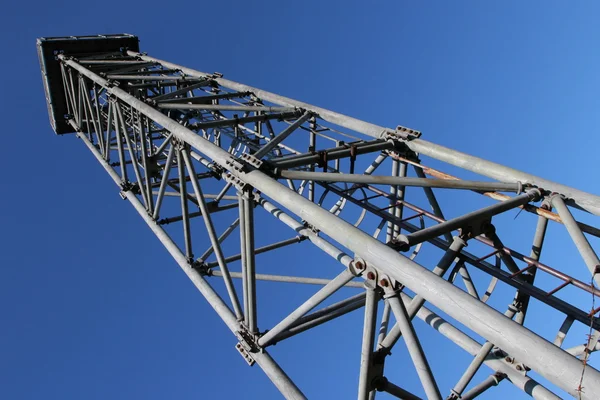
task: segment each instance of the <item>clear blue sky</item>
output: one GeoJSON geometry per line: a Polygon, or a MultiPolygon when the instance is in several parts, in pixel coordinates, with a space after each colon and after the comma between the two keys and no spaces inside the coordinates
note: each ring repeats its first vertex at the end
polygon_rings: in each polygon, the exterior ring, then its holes
{"type": "MultiPolygon", "coordinates": [[[[75,137],[55,137],[48,122],[35,46],[36,37],[128,32],[140,36],[142,52],[208,72],[221,71],[228,78],[391,127],[400,124],[424,131],[424,138],[600,195],[598,161],[600,114],[600,58],[598,50],[600,7],[597,2],[532,1],[528,2],[434,1],[419,5],[412,2],[302,1],[223,1],[167,2],[150,0],[135,6],[122,2],[8,2],[3,7],[0,111],[2,116],[4,174],[0,202],[0,398],[8,399],[129,399],[280,398],[278,393],[258,368],[248,368],[234,349],[234,338],[182,274],[130,206],[118,198],[117,189],[75,137]]],[[[322,332],[294,342],[291,350],[273,350],[310,398],[355,398],[361,327],[349,323],[342,329],[324,328],[322,332]]],[[[451,371],[439,386],[450,387],[470,360],[462,351],[438,358],[434,367],[451,371]]],[[[414,373],[399,368],[387,374],[399,384],[414,385],[414,373]]],[[[488,398],[521,398],[522,393],[508,386],[496,389],[488,398]]],[[[575,257],[570,268],[586,273],[584,265],[575,257]]],[[[562,257],[558,241],[547,257],[562,257]]],[[[355,313],[354,322],[362,320],[362,313],[355,313]]]]}

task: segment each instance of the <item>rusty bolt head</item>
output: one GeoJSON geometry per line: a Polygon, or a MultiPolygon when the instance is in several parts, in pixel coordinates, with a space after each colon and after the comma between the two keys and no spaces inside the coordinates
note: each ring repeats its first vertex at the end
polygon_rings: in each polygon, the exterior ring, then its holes
{"type": "Polygon", "coordinates": [[[508,355],[505,359],[506,362],[512,363],[512,361],[511,357],[508,357],[508,355]]]}
{"type": "Polygon", "coordinates": [[[518,371],[522,371],[523,369],[521,365],[517,365],[516,368],[518,371]]]}
{"type": "Polygon", "coordinates": [[[380,281],[380,285],[383,287],[388,287],[389,285],[389,281],[387,279],[383,279],[380,281]]]}
{"type": "Polygon", "coordinates": [[[359,260],[355,260],[357,261],[354,261],[354,265],[356,269],[361,270],[365,269],[365,265],[363,261],[359,260]]]}
{"type": "Polygon", "coordinates": [[[367,278],[370,280],[374,280],[376,276],[375,275],[373,272],[368,272],[367,274],[367,278]]]}

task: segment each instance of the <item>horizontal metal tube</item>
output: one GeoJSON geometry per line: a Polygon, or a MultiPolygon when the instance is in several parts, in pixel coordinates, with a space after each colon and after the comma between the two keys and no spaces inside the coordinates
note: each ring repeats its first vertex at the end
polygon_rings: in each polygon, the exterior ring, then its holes
{"type": "Polygon", "coordinates": [[[161,103],[157,104],[157,108],[166,109],[203,110],[230,111],[267,112],[294,112],[295,108],[285,107],[277,107],[255,106],[233,105],[192,104],[184,103],[182,98],[181,103],[161,103]]]}
{"type": "Polygon", "coordinates": [[[517,183],[503,183],[474,181],[454,180],[446,180],[423,178],[419,178],[388,176],[381,176],[357,174],[326,173],[322,172],[294,171],[289,171],[285,170],[280,172],[280,176],[284,178],[304,180],[311,180],[327,182],[345,182],[361,184],[390,185],[396,185],[422,187],[476,190],[515,192],[519,192],[522,186],[517,183]]]}
{"type": "MultiPolygon", "coordinates": [[[[303,284],[320,285],[324,285],[328,284],[331,280],[330,279],[318,278],[301,277],[280,275],[264,274],[256,274],[256,279],[259,280],[277,282],[294,283],[303,284]]],[[[363,283],[359,282],[355,282],[351,281],[344,285],[345,287],[362,288],[364,287],[363,283]]],[[[236,278],[242,278],[243,274],[240,272],[230,272],[231,277],[236,278]]],[[[221,271],[215,270],[216,271],[211,271],[210,275],[217,276],[222,276],[221,271]]]]}
{"type": "Polygon", "coordinates": [[[150,64],[146,61],[140,60],[101,60],[103,59],[97,60],[88,60],[82,59],[78,62],[83,65],[96,65],[100,64],[117,65],[135,65],[139,64],[146,65],[150,64]]]}
{"type": "MultiPolygon", "coordinates": [[[[209,213],[214,213],[224,211],[238,207],[238,203],[233,203],[220,206],[212,206],[212,205],[208,207],[209,213]]],[[[162,225],[180,221],[184,220],[184,216],[181,215],[179,216],[164,218],[158,221],[159,224],[162,225]]],[[[188,213],[187,218],[193,218],[198,217],[203,215],[201,211],[196,212],[188,213]]],[[[210,203],[213,204],[215,203],[210,203]]]]}
{"type": "MultiPolygon", "coordinates": [[[[217,100],[237,98],[244,97],[251,95],[251,92],[236,92],[234,93],[226,93],[211,95],[207,95],[191,97],[186,98],[166,99],[165,100],[161,99],[157,102],[162,103],[180,103],[182,102],[188,104],[212,104],[212,100],[217,100]]],[[[153,100],[158,98],[154,97],[153,100]]]]}
{"type": "Polygon", "coordinates": [[[463,227],[470,222],[492,217],[503,212],[527,203],[541,197],[541,192],[537,189],[532,189],[524,193],[508,200],[484,208],[421,230],[408,235],[400,235],[397,241],[401,250],[405,251],[413,245],[423,242],[459,228],[463,227]]]}
{"type": "MultiPolygon", "coordinates": [[[[151,104],[156,104],[156,102],[161,101],[175,97],[181,95],[186,94],[191,91],[201,87],[210,85],[213,80],[207,79],[201,81],[183,88],[172,91],[161,95],[155,96],[149,99],[153,103],[151,104]]],[[[177,99],[181,101],[184,101],[184,99],[177,99]]]]}
{"type": "MultiPolygon", "coordinates": [[[[348,144],[346,146],[328,149],[315,153],[308,153],[296,155],[285,156],[280,158],[269,160],[269,164],[275,167],[284,169],[297,167],[311,164],[319,162],[321,158],[321,154],[327,153],[327,160],[335,160],[343,158],[351,157],[352,153],[352,149],[348,144]]],[[[393,142],[378,140],[374,140],[369,142],[364,142],[353,144],[355,147],[355,155],[367,154],[370,153],[394,148],[393,142]]]]}
{"type": "MultiPolygon", "coordinates": [[[[254,255],[259,254],[287,246],[293,244],[301,242],[304,238],[300,236],[298,236],[293,238],[274,243],[254,249],[254,255]]],[[[231,262],[239,260],[242,258],[241,253],[236,255],[230,256],[225,259],[226,262],[231,262]]],[[[216,262],[207,263],[207,267],[210,268],[217,266],[216,262]]]]}
{"type": "Polygon", "coordinates": [[[246,117],[230,119],[223,119],[212,121],[205,122],[201,122],[190,125],[190,128],[197,129],[206,129],[224,126],[232,126],[249,123],[269,120],[274,119],[282,120],[296,118],[299,114],[299,110],[298,112],[290,112],[267,114],[258,115],[246,117]]]}
{"type": "Polygon", "coordinates": [[[107,79],[122,80],[138,80],[161,81],[166,81],[185,80],[184,76],[164,76],[142,75],[107,75],[107,79]]]}

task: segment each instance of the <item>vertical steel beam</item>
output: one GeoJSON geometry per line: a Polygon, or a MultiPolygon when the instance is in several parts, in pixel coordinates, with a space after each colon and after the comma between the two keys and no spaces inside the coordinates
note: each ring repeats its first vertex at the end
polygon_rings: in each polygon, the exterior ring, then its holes
{"type": "MultiPolygon", "coordinates": [[[[537,221],[536,229],[532,245],[532,249],[530,253],[530,258],[536,261],[540,259],[548,223],[548,219],[541,215],[539,215],[537,221]]],[[[520,303],[520,308],[515,317],[515,321],[523,326],[531,297],[518,290],[515,300],[520,303]]],[[[523,277],[531,284],[533,284],[536,274],[537,269],[533,268],[529,274],[523,277]]]]}
{"type": "Polygon", "coordinates": [[[172,165],[175,152],[175,146],[171,145],[169,150],[164,168],[162,177],[158,193],[154,210],[152,216],[154,220],[158,219],[164,196],[167,184],[169,180],[169,176],[172,165]]]}
{"type": "Polygon", "coordinates": [[[240,195],[240,200],[242,207],[240,210],[240,221],[243,217],[243,232],[243,238],[244,242],[242,252],[245,252],[245,257],[242,258],[242,268],[244,280],[244,287],[246,291],[247,300],[244,300],[245,305],[247,302],[246,317],[246,321],[249,331],[253,333],[257,333],[256,292],[255,259],[254,221],[254,202],[251,191],[246,191],[240,195]]]}
{"type": "Polygon", "coordinates": [[[390,312],[391,310],[388,302],[384,300],[384,306],[378,337],[377,344],[380,345],[384,339],[387,333],[389,322],[390,312]]]}
{"type": "Polygon", "coordinates": [[[184,236],[185,254],[189,261],[193,260],[192,244],[188,206],[187,185],[185,177],[185,167],[181,149],[177,149],[177,162],[179,181],[180,200],[182,213],[183,229],[184,236]]]}
{"type": "MultiPolygon", "coordinates": [[[[394,208],[394,216],[399,220],[401,220],[403,215],[403,206],[402,202],[405,196],[405,186],[399,185],[395,185],[395,191],[394,196],[397,200],[396,206],[394,208]]],[[[393,161],[399,164],[397,176],[401,178],[405,178],[407,174],[407,163],[399,161],[395,159],[393,161]]],[[[394,225],[394,229],[393,236],[395,237],[401,233],[400,225],[394,225]]]]}
{"type": "MultiPolygon", "coordinates": [[[[393,215],[395,215],[395,210],[397,206],[398,199],[395,198],[397,191],[397,185],[390,185],[389,191],[391,195],[390,198],[390,206],[394,206],[388,211],[393,215]]],[[[386,239],[386,243],[390,242],[395,238],[394,231],[396,230],[395,225],[392,221],[388,221],[387,228],[386,239]]],[[[392,164],[391,177],[397,177],[399,173],[399,161],[394,158],[392,160],[392,164]]]]}
{"type": "Polygon", "coordinates": [[[365,284],[366,292],[366,297],[363,332],[361,356],[359,380],[358,393],[358,400],[368,400],[371,389],[371,385],[369,381],[373,354],[373,348],[375,340],[375,334],[377,318],[377,306],[379,301],[375,285],[368,280],[365,284]]]}
{"type": "Polygon", "coordinates": [[[569,210],[560,195],[553,195],[551,198],[551,204],[557,211],[577,248],[590,272],[597,286],[600,286],[600,260],[592,248],[569,210]]]}

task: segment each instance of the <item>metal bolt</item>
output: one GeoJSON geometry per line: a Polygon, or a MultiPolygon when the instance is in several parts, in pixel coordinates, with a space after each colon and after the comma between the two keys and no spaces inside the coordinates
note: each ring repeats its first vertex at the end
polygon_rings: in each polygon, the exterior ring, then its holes
{"type": "Polygon", "coordinates": [[[370,280],[374,280],[375,278],[375,274],[372,272],[368,272],[367,274],[367,278],[370,280]]]}
{"type": "Polygon", "coordinates": [[[521,365],[517,365],[516,368],[518,371],[522,371],[523,369],[521,365]]]}
{"type": "Polygon", "coordinates": [[[508,357],[508,355],[505,359],[506,362],[512,363],[512,361],[511,357],[508,357]]]}
{"type": "Polygon", "coordinates": [[[363,270],[365,267],[365,266],[364,262],[360,260],[356,260],[354,263],[355,268],[359,270],[363,270]]]}
{"type": "Polygon", "coordinates": [[[380,285],[383,287],[388,287],[389,285],[389,281],[387,279],[383,279],[380,281],[380,285]]]}

